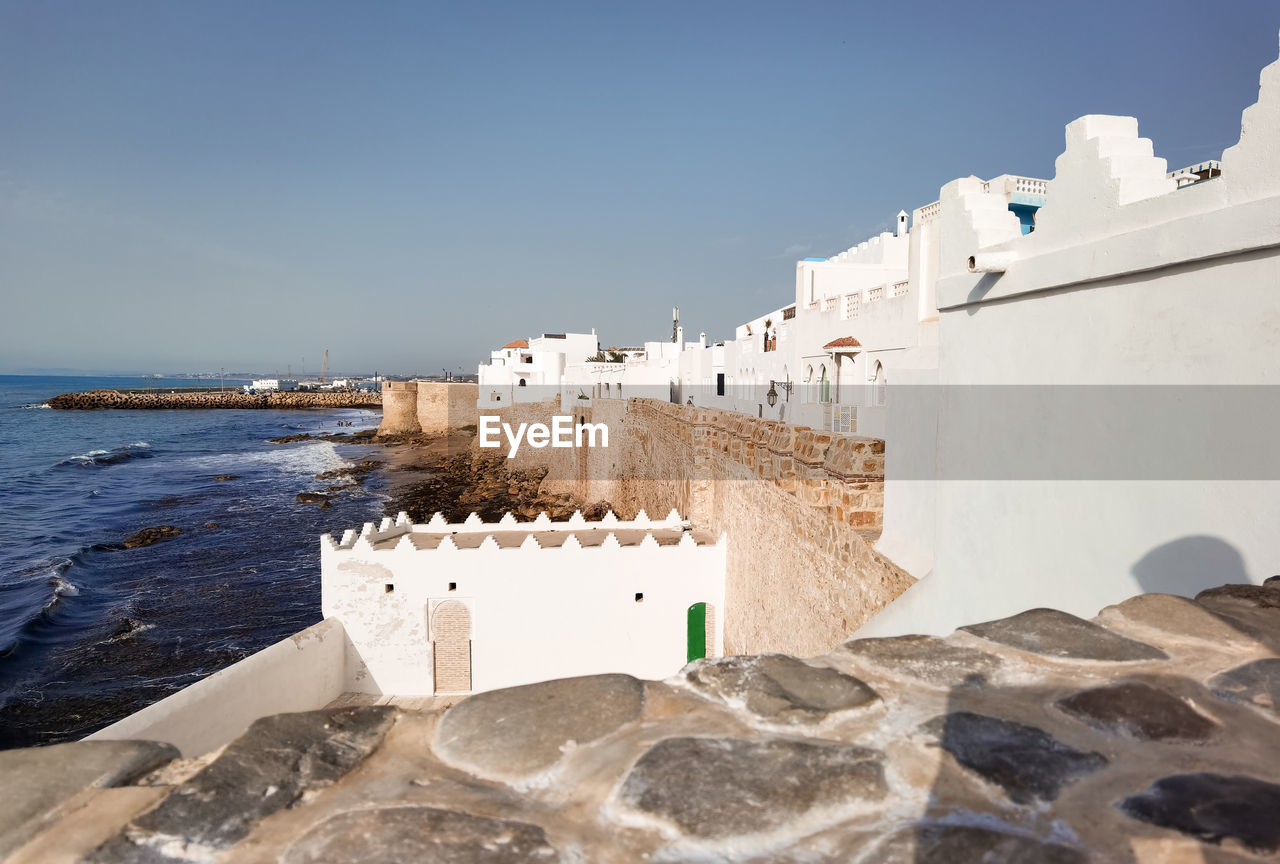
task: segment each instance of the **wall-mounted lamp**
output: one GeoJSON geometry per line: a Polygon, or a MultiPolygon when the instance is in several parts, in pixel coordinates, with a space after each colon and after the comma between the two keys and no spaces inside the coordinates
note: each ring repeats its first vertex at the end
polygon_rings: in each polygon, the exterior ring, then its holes
{"type": "Polygon", "coordinates": [[[766,399],[770,407],[774,407],[778,399],[778,393],[776,388],[780,388],[789,395],[793,384],[789,381],[780,382],[771,380],[769,389],[766,395],[766,399]]]}

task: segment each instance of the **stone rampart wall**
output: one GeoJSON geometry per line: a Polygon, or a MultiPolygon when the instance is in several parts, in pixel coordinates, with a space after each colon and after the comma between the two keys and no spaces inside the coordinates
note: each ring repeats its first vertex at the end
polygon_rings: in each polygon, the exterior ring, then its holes
{"type": "Polygon", "coordinates": [[[388,381],[383,383],[381,401],[384,411],[383,421],[378,430],[379,435],[412,434],[444,434],[450,430],[477,423],[477,385],[464,382],[441,382],[419,381],[396,382],[388,381]]]}

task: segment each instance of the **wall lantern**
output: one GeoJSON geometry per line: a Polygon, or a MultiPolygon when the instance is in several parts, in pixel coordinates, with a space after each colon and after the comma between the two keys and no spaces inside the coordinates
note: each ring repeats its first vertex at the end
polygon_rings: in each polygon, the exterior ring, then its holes
{"type": "Polygon", "coordinates": [[[769,389],[766,395],[766,399],[770,407],[774,407],[776,405],[778,398],[777,388],[781,388],[785,392],[789,394],[792,388],[792,383],[789,381],[779,382],[771,380],[769,389]]]}

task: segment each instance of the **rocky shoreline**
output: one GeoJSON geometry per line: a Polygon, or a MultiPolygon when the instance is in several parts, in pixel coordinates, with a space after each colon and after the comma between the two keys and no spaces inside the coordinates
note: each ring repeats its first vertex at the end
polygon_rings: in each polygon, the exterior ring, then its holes
{"type": "Polygon", "coordinates": [[[358,392],[278,392],[251,394],[239,390],[182,392],[178,391],[130,392],[106,389],[77,393],[62,394],[49,400],[47,404],[53,409],[68,410],[134,409],[143,410],[186,409],[297,409],[320,408],[382,408],[381,393],[358,392]]]}
{"type": "Polygon", "coordinates": [[[541,487],[547,469],[525,470],[508,468],[508,461],[502,454],[471,447],[474,432],[462,431],[446,437],[423,435],[397,436],[379,436],[372,441],[386,445],[393,458],[390,498],[385,507],[385,515],[394,516],[403,510],[416,522],[426,522],[438,511],[451,521],[462,522],[473,512],[486,521],[496,522],[509,512],[519,519],[530,520],[545,512],[553,520],[567,519],[578,509],[589,520],[602,518],[611,508],[608,502],[580,502],[568,494],[543,491],[541,487]]]}
{"type": "Polygon", "coordinates": [[[297,433],[269,440],[272,444],[286,445],[314,439],[379,448],[353,465],[316,475],[315,479],[329,484],[297,494],[296,502],[327,508],[332,500],[345,491],[362,485],[377,472],[386,482],[388,499],[383,508],[386,517],[406,511],[415,522],[426,522],[438,511],[452,521],[463,522],[473,511],[483,519],[496,522],[509,512],[520,519],[533,519],[545,511],[551,519],[564,520],[580,510],[587,519],[601,519],[611,508],[609,502],[582,502],[565,493],[544,491],[541,487],[547,469],[511,469],[502,454],[474,449],[474,428],[468,427],[443,436],[423,433],[378,435],[373,428],[339,433],[297,433]]]}

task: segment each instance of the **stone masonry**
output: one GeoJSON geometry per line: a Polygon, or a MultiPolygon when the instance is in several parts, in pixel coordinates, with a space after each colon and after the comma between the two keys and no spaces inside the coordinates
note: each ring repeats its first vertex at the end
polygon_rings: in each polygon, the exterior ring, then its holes
{"type": "Polygon", "coordinates": [[[105,390],[63,394],[49,400],[50,408],[66,410],[134,409],[143,410],[182,409],[241,409],[380,408],[383,400],[379,394],[360,391],[287,391],[250,394],[238,389],[218,390],[198,390],[133,392],[105,390]]]}
{"type": "Polygon", "coordinates": [[[467,382],[424,381],[384,381],[380,400],[383,407],[383,418],[377,433],[384,436],[425,434],[430,435],[442,435],[459,428],[476,423],[477,386],[467,382]]]}
{"type": "Polygon", "coordinates": [[[777,654],[698,661],[664,682],[613,674],[561,680],[484,693],[424,711],[362,705],[265,718],[220,751],[185,761],[164,745],[92,741],[0,754],[0,850],[9,861],[500,862],[830,862],[975,864],[979,862],[1229,864],[1277,859],[1280,850],[1280,578],[1262,586],[1226,585],[1189,598],[1142,594],[1086,620],[1045,608],[964,628],[945,638],[916,636],[854,640],[808,660],[777,654]]]}

